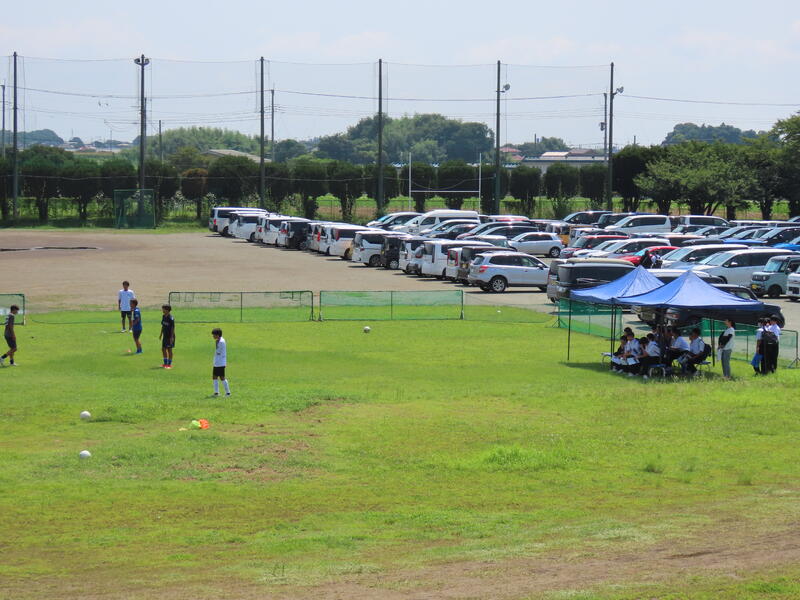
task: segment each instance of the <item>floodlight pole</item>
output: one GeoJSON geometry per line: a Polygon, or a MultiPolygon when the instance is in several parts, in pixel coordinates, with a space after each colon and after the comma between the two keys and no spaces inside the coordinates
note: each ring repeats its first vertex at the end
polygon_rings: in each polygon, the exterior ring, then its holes
{"type": "Polygon", "coordinates": [[[383,167],[383,77],[382,79],[383,66],[382,59],[378,60],[378,105],[377,134],[377,191],[376,198],[377,210],[379,214],[383,214],[384,196],[383,167]]]}
{"type": "Polygon", "coordinates": [[[5,129],[6,125],[5,121],[6,111],[5,89],[7,89],[4,82],[0,87],[2,87],[2,125],[0,129],[2,131],[1,154],[4,159],[6,155],[6,140],[5,129]]]}
{"type": "Polygon", "coordinates": [[[409,152],[408,157],[408,187],[409,203],[408,207],[409,213],[412,209],[412,202],[413,202],[411,190],[412,190],[412,173],[411,152],[409,152]]]}
{"type": "Polygon", "coordinates": [[[270,157],[272,162],[275,163],[275,150],[274,146],[275,136],[275,106],[274,102],[275,90],[273,87],[271,90],[271,102],[270,106],[271,114],[271,123],[270,146],[270,157]]]}
{"type": "Polygon", "coordinates": [[[265,135],[265,113],[264,90],[264,57],[260,57],[260,167],[259,194],[260,208],[265,208],[265,145],[264,141],[265,135]]]}
{"type": "Polygon", "coordinates": [[[145,87],[145,68],[151,60],[142,55],[134,60],[135,64],[139,66],[141,71],[140,80],[140,127],[139,178],[139,187],[142,200],[143,198],[145,183],[145,156],[146,134],[146,110],[145,87]]]}
{"type": "Polygon", "coordinates": [[[495,145],[495,170],[494,193],[494,197],[493,214],[500,214],[500,134],[500,99],[501,89],[500,85],[501,77],[501,61],[497,60],[497,77],[496,100],[496,114],[495,145]]]}
{"type": "Polygon", "coordinates": [[[12,209],[13,219],[16,220],[18,216],[18,193],[19,189],[18,150],[18,74],[17,66],[18,58],[17,52],[13,52],[13,75],[14,79],[13,92],[12,132],[13,152],[13,162],[12,167],[13,171],[12,182],[12,209]]]}
{"type": "Polygon", "coordinates": [[[607,156],[607,170],[606,193],[606,200],[607,210],[613,210],[612,194],[613,182],[612,183],[613,172],[613,105],[615,93],[614,88],[614,63],[610,62],[610,83],[608,100],[608,122],[607,127],[608,133],[607,156]]]}

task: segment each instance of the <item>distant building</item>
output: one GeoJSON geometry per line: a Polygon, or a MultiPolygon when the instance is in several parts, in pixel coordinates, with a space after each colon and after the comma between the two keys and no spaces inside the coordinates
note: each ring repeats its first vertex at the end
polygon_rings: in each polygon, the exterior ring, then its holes
{"type": "Polygon", "coordinates": [[[540,157],[525,157],[521,162],[522,165],[535,166],[545,173],[549,167],[556,163],[566,163],[579,168],[593,164],[606,164],[605,157],[593,150],[579,148],[566,151],[552,151],[544,152],[540,157]]]}
{"type": "Polygon", "coordinates": [[[505,155],[507,160],[513,163],[518,163],[522,161],[524,157],[519,149],[511,145],[507,145],[500,148],[500,153],[505,155]]]}
{"type": "MultiPolygon", "coordinates": [[[[213,157],[233,156],[238,157],[245,157],[255,162],[260,162],[260,156],[236,150],[228,149],[210,149],[203,152],[202,154],[213,157]]],[[[271,159],[265,157],[265,162],[271,162],[271,159]]]]}

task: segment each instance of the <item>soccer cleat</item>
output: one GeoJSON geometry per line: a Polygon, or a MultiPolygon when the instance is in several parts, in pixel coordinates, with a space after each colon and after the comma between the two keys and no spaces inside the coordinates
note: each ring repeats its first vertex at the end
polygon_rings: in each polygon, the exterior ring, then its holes
{"type": "Polygon", "coordinates": [[[123,328],[121,331],[121,333],[126,333],[126,329],[123,328]]]}
{"type": "Polygon", "coordinates": [[[135,354],[143,354],[143,352],[140,348],[139,350],[137,350],[135,354]]]}
{"type": "Polygon", "coordinates": [[[228,396],[231,396],[231,393],[229,392],[224,395],[228,396]]]}
{"type": "Polygon", "coordinates": [[[9,366],[14,367],[18,366],[18,364],[14,362],[11,362],[9,366]]]}
{"type": "Polygon", "coordinates": [[[170,365],[165,365],[164,368],[167,369],[172,369],[172,366],[170,365]]]}
{"type": "Polygon", "coordinates": [[[218,397],[219,395],[219,393],[218,392],[214,392],[213,395],[214,397],[218,397]]]}

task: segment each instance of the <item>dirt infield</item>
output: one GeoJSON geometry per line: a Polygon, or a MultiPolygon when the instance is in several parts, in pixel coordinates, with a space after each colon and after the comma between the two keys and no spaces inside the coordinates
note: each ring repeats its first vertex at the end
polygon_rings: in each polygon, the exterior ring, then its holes
{"type": "MultiPolygon", "coordinates": [[[[453,290],[452,284],[406,276],[398,271],[370,268],[339,259],[234,240],[205,232],[172,234],[8,230],[0,232],[0,293],[25,293],[29,311],[38,311],[84,307],[116,307],[116,295],[123,279],[128,279],[144,306],[153,306],[165,301],[170,291],[384,290],[398,291],[453,290]]],[[[527,291],[505,294],[506,303],[549,305],[543,292],[527,291]]],[[[483,292],[469,292],[486,297],[483,292]]]]}

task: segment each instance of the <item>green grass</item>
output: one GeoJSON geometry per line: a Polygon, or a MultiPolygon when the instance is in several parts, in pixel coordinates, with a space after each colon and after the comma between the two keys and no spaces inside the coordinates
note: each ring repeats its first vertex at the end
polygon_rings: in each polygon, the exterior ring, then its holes
{"type": "MultiPolygon", "coordinates": [[[[573,359],[564,364],[566,333],[540,323],[445,321],[370,322],[372,333],[364,335],[361,322],[225,324],[233,398],[211,398],[211,326],[179,323],[174,370],[161,370],[155,315],[145,314],[144,356],[127,355],[131,337],[118,333],[115,312],[106,324],[49,325],[33,322],[19,329],[19,369],[0,369],[0,545],[0,588],[9,598],[78,597],[86,586],[98,595],[169,597],[178,589],[192,597],[215,597],[240,587],[266,594],[283,588],[456,560],[500,560],[578,550],[587,555],[630,551],[711,531],[731,520],[758,531],[780,528],[800,515],[796,442],[800,429],[796,372],[784,370],[769,379],[749,379],[747,363],[733,365],[739,380],[644,384],[600,369],[601,339],[573,334],[573,359]],[[185,430],[195,417],[211,421],[209,431],[185,430]],[[81,409],[93,412],[90,423],[77,418],[81,409]],[[94,454],[87,462],[77,459],[82,448],[94,454]]],[[[570,598],[709,597],[727,585],[728,597],[790,597],[797,594],[796,568],[767,573],[741,573],[737,582],[684,578],[659,583],[630,581],[628,586],[571,590],[570,598]]]]}

